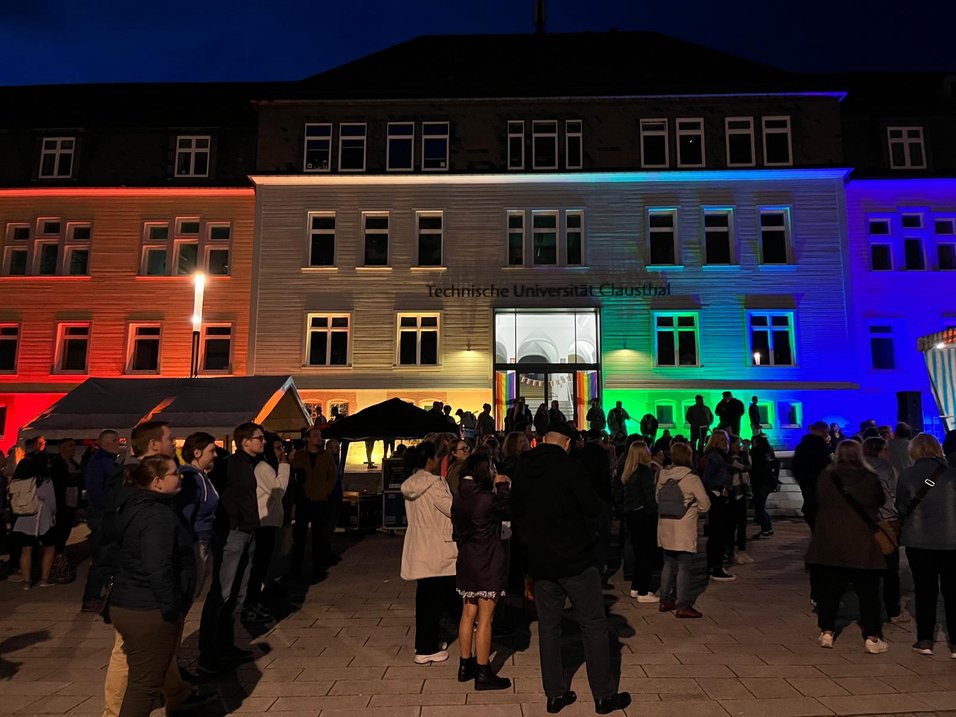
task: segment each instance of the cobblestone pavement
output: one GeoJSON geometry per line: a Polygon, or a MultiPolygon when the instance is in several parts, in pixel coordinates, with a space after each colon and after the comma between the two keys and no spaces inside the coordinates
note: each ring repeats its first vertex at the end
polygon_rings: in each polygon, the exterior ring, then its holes
{"type": "MultiPolygon", "coordinates": [[[[620,687],[630,691],[634,700],[628,715],[783,717],[794,715],[956,714],[956,662],[940,642],[933,658],[912,653],[913,623],[885,629],[892,650],[881,656],[864,655],[859,629],[851,623],[838,639],[834,650],[819,650],[802,561],[808,533],[802,523],[778,523],[776,537],[751,545],[755,564],[736,568],[737,582],[709,585],[696,604],[706,617],[683,621],[631,600],[619,572],[607,596],[620,654],[620,687]]],[[[539,672],[535,624],[523,645],[502,646],[497,657],[501,673],[514,681],[510,691],[478,693],[456,681],[457,660],[454,644],[450,661],[421,667],[413,663],[414,587],[398,578],[402,537],[374,534],[340,537],[344,560],[322,581],[275,603],[285,617],[265,633],[249,639],[261,655],[225,680],[201,685],[217,699],[197,714],[258,713],[330,717],[529,717],[546,714],[539,672]]],[[[99,714],[102,709],[102,685],[114,634],[98,617],[78,612],[84,568],[75,584],[25,592],[19,584],[0,582],[0,715],[99,714]]],[[[594,714],[585,676],[571,635],[566,658],[580,700],[563,715],[594,714]]],[[[199,610],[197,606],[187,624],[182,658],[194,659],[199,610]]]]}

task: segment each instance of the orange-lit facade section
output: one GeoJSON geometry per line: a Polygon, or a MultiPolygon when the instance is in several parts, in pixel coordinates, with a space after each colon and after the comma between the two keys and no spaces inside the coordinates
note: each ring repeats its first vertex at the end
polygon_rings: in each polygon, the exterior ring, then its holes
{"type": "Polygon", "coordinates": [[[87,377],[184,377],[190,372],[195,271],[206,274],[200,352],[200,375],[245,375],[253,253],[254,197],[253,189],[108,189],[0,190],[0,240],[3,248],[0,269],[0,445],[4,450],[16,442],[18,429],[87,377]]]}

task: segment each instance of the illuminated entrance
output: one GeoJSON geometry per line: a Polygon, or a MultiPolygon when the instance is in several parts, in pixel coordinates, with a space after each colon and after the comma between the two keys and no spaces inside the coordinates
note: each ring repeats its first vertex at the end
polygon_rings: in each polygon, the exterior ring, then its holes
{"type": "Polygon", "coordinates": [[[495,311],[495,384],[494,389],[495,411],[499,427],[504,426],[504,419],[515,398],[523,396],[533,416],[541,402],[550,407],[551,401],[558,400],[561,411],[580,428],[586,428],[585,418],[591,399],[599,395],[600,383],[599,309],[547,310],[505,309],[495,311]]]}

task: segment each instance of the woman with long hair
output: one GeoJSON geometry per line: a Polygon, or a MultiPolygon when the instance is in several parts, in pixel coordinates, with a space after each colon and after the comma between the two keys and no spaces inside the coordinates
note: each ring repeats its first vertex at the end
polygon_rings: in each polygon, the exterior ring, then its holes
{"type": "Polygon", "coordinates": [[[737,578],[725,570],[723,563],[734,525],[732,508],[733,492],[733,473],[731,469],[730,446],[728,434],[723,430],[713,430],[701,457],[698,469],[703,484],[709,494],[711,506],[708,516],[708,539],[706,548],[708,572],[711,579],[717,582],[729,582],[737,578]]]}
{"type": "Polygon", "coordinates": [[[463,682],[474,679],[475,690],[508,689],[512,681],[496,676],[490,665],[492,623],[498,599],[504,595],[507,587],[507,557],[501,539],[501,522],[510,517],[510,483],[504,474],[493,478],[487,454],[480,452],[468,458],[464,463],[459,491],[454,498],[452,508],[453,536],[458,548],[456,567],[456,587],[464,602],[459,628],[460,658],[458,681],[463,682]]]}
{"type": "Polygon", "coordinates": [[[462,466],[471,453],[471,447],[468,441],[461,439],[452,442],[450,446],[447,468],[446,479],[453,496],[457,495],[461,474],[462,466]]]}
{"type": "Polygon", "coordinates": [[[219,499],[218,493],[208,475],[216,457],[215,439],[212,435],[204,432],[195,432],[186,438],[181,451],[184,462],[179,469],[182,478],[180,491],[175,502],[191,529],[197,552],[197,582],[195,598],[199,598],[204,586],[212,571],[214,534],[213,526],[219,499]]]}
{"type": "Polygon", "coordinates": [[[650,580],[659,551],[657,543],[657,507],[655,499],[656,472],[652,466],[652,458],[646,443],[642,441],[634,441],[629,448],[621,474],[615,478],[614,498],[619,512],[623,515],[631,541],[635,560],[630,595],[640,603],[656,603],[660,599],[650,591],[650,580]]]}
{"type": "Polygon", "coordinates": [[[878,476],[864,460],[862,446],[858,441],[846,440],[838,444],[833,463],[826,468],[817,480],[818,511],[810,544],[805,559],[811,570],[820,632],[818,640],[821,647],[832,648],[840,599],[848,583],[852,583],[859,599],[865,651],[871,654],[886,652],[889,646],[882,638],[882,622],[879,586],[886,562],[874,535],[880,507],[884,504],[884,492],[878,476]]]}

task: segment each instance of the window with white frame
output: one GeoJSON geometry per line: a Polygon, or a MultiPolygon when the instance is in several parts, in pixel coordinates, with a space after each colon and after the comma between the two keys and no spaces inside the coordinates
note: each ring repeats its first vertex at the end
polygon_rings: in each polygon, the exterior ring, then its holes
{"type": "Polygon", "coordinates": [[[0,324],[0,373],[5,374],[17,374],[17,365],[20,329],[18,324],[0,324]]]}
{"type": "Polygon", "coordinates": [[[869,244],[870,267],[872,271],[889,271],[893,269],[892,245],[890,238],[890,218],[880,218],[878,219],[868,219],[867,225],[869,244]]]}
{"type": "Polygon", "coordinates": [[[127,373],[159,373],[160,365],[161,323],[135,323],[130,325],[126,367],[127,373]]]}
{"type": "Polygon", "coordinates": [[[76,141],[76,137],[47,137],[42,139],[40,164],[38,176],[42,179],[51,178],[68,178],[72,177],[76,141]]]}
{"type": "Polygon", "coordinates": [[[532,124],[532,135],[533,169],[539,170],[558,169],[558,121],[542,121],[534,120],[532,124]]]}
{"type": "Polygon", "coordinates": [[[751,353],[750,360],[752,366],[795,366],[793,312],[749,312],[748,321],[751,353]]]}
{"type": "Polygon", "coordinates": [[[755,162],[754,154],[755,152],[754,125],[752,117],[727,117],[725,121],[725,128],[728,166],[754,166],[755,162]]]}
{"type": "Polygon", "coordinates": [[[583,211],[579,210],[569,210],[565,212],[565,264],[569,266],[578,266],[584,264],[584,240],[583,211]]]}
{"type": "Polygon", "coordinates": [[[554,211],[532,211],[532,263],[536,265],[552,265],[557,264],[558,250],[558,213],[554,211]]]}
{"type": "Polygon", "coordinates": [[[176,232],[173,240],[175,269],[174,273],[178,275],[193,275],[199,269],[200,219],[176,219],[176,232]]]}
{"type": "Polygon", "coordinates": [[[213,276],[226,276],[230,274],[231,225],[227,223],[209,223],[207,227],[207,239],[204,252],[204,265],[207,274],[213,276]]]}
{"type": "Polygon", "coordinates": [[[761,117],[762,129],[764,164],[768,166],[787,166],[792,165],[792,151],[791,124],[789,116],[761,117]]]}
{"type": "Polygon", "coordinates": [[[387,171],[412,171],[414,167],[414,134],[415,126],[414,122],[389,122],[387,128],[387,171]]]}
{"type": "Polygon", "coordinates": [[[904,261],[904,269],[908,271],[921,271],[926,269],[926,259],[923,239],[917,236],[915,237],[904,237],[903,241],[904,261]]]}
{"type": "Polygon", "coordinates": [[[699,344],[697,312],[669,312],[654,314],[655,341],[655,366],[699,366],[698,348],[699,344]]]}
{"type": "Polygon", "coordinates": [[[791,236],[789,208],[760,208],[760,263],[768,265],[775,264],[789,264],[791,256],[790,238],[791,236]]]}
{"type": "Polygon", "coordinates": [[[350,314],[308,314],[308,324],[306,354],[308,366],[318,367],[349,366],[350,330],[350,314]]]}
{"type": "Polygon", "coordinates": [[[676,402],[671,400],[660,400],[655,402],[655,416],[658,422],[659,429],[668,429],[675,428],[677,419],[676,412],[676,402]]]}
{"type": "Polygon", "coordinates": [[[524,121],[518,120],[510,120],[507,125],[508,131],[508,154],[507,165],[509,170],[523,170],[525,166],[525,142],[524,133],[525,125],[524,121]]]}
{"type": "Polygon", "coordinates": [[[309,250],[308,267],[335,267],[335,236],[336,216],[335,212],[310,212],[309,217],[309,250]]]}
{"type": "Polygon", "coordinates": [[[895,352],[894,329],[891,324],[870,324],[869,331],[871,362],[872,368],[876,370],[892,370],[896,368],[895,352]]]}
{"type": "Polygon", "coordinates": [[[388,266],[389,262],[389,212],[363,212],[364,256],[364,266],[388,266]]]}
{"type": "Polygon", "coordinates": [[[777,402],[777,412],[781,428],[790,429],[802,427],[803,417],[802,402],[791,400],[783,400],[777,402]]]}
{"type": "Polygon", "coordinates": [[[705,151],[704,122],[702,118],[677,118],[676,123],[677,147],[677,166],[681,168],[705,167],[705,151]]]}
{"type": "Polygon", "coordinates": [[[524,211],[509,211],[507,214],[507,262],[509,266],[519,266],[524,264],[524,241],[525,237],[524,228],[524,211]]]}
{"type": "Polygon", "coordinates": [[[7,276],[24,276],[28,274],[29,258],[29,253],[32,246],[31,237],[31,225],[27,223],[9,223],[6,229],[6,246],[4,255],[3,274],[7,276]]]}
{"type": "Polygon", "coordinates": [[[762,429],[773,428],[772,409],[772,404],[767,402],[757,404],[757,409],[759,424],[762,429]]]}
{"type": "Polygon", "coordinates": [[[640,124],[641,164],[642,168],[665,168],[669,166],[669,158],[667,136],[667,119],[641,119],[640,124]]]}
{"type": "Polygon", "coordinates": [[[678,264],[677,243],[677,209],[648,209],[648,230],[649,266],[665,266],[678,264]]]}
{"type": "Polygon", "coordinates": [[[139,272],[141,276],[190,276],[201,270],[212,276],[225,276],[230,274],[230,264],[232,231],[230,222],[206,222],[196,216],[163,221],[146,221],[143,228],[141,261],[139,272]]]}
{"type": "Polygon", "coordinates": [[[360,172],[365,171],[366,161],[366,135],[367,127],[365,123],[342,123],[339,127],[339,171],[346,172],[360,172]]]}
{"type": "Polygon", "coordinates": [[[175,176],[183,178],[192,177],[207,177],[209,173],[211,136],[206,135],[200,136],[177,136],[176,143],[175,176]]]}
{"type": "Polygon", "coordinates": [[[163,276],[168,274],[168,245],[170,237],[168,222],[147,222],[144,226],[142,264],[140,274],[146,276],[163,276]]]}
{"type": "Polygon", "coordinates": [[[92,236],[92,224],[88,222],[67,222],[58,218],[38,218],[35,233],[28,223],[8,223],[6,234],[7,239],[4,257],[3,274],[10,276],[89,276],[90,244],[92,236]]]}
{"type": "Polygon", "coordinates": [[[706,265],[732,265],[735,261],[733,234],[733,209],[709,208],[704,210],[703,216],[704,238],[704,257],[706,265]]]}
{"type": "Polygon", "coordinates": [[[418,266],[441,266],[443,262],[443,211],[422,211],[416,213],[418,244],[418,266]]]}
{"type": "Polygon", "coordinates": [[[449,122],[422,122],[422,171],[447,171],[449,167],[449,143],[450,127],[449,122]]]}
{"type": "Polygon", "coordinates": [[[565,163],[567,169],[581,169],[583,166],[583,124],[581,120],[567,120],[565,123],[565,163]]]}
{"type": "Polygon", "coordinates": [[[887,134],[890,162],[890,167],[894,169],[921,169],[926,168],[926,160],[924,146],[923,126],[911,126],[909,127],[887,127],[887,134]]]}
{"type": "Polygon", "coordinates": [[[439,364],[439,341],[440,319],[439,314],[435,313],[427,314],[398,314],[397,319],[398,328],[397,354],[396,358],[398,366],[423,366],[439,364]]]}
{"type": "Polygon", "coordinates": [[[88,364],[90,333],[90,323],[60,323],[57,327],[57,339],[54,366],[54,373],[79,373],[84,374],[88,372],[88,364]]]}
{"type": "Polygon", "coordinates": [[[89,276],[90,242],[92,238],[92,225],[87,222],[72,222],[67,224],[65,239],[65,249],[63,273],[70,276],[89,276]]]}
{"type": "Polygon", "coordinates": [[[934,223],[937,243],[937,268],[942,271],[956,271],[956,218],[936,218],[934,223]]]}
{"type": "Polygon", "coordinates": [[[201,331],[201,348],[200,365],[202,371],[210,373],[231,373],[232,324],[203,324],[201,331]]]}
{"type": "Polygon", "coordinates": [[[328,123],[305,123],[304,172],[328,172],[331,168],[331,157],[332,125],[328,123]]]}

